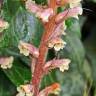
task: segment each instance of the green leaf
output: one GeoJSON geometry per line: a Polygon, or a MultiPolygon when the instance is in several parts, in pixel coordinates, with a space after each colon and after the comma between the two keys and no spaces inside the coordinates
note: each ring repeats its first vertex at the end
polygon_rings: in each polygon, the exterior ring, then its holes
{"type": "Polygon", "coordinates": [[[14,16],[21,5],[20,0],[10,0],[10,3],[8,0],[4,0],[3,2],[2,11],[1,17],[2,15],[2,17],[10,22],[10,21],[12,18],[14,16]]]}
{"type": "Polygon", "coordinates": [[[58,72],[57,71],[57,75],[58,79],[57,77],[59,84],[60,82],[61,88],[61,92],[60,96],[83,96],[83,94],[84,88],[86,84],[84,79],[82,75],[78,72],[78,69],[74,69],[74,71],[70,71],[70,70],[64,73],[58,72]]]}
{"type": "Polygon", "coordinates": [[[25,66],[23,65],[25,64],[21,64],[23,63],[17,60],[16,61],[15,60],[12,68],[8,70],[4,70],[5,73],[13,83],[17,86],[22,85],[20,84],[28,83],[31,79],[31,70],[25,66]]]}
{"type": "Polygon", "coordinates": [[[83,72],[82,70],[83,74],[84,78],[86,78],[90,83],[92,80],[92,73],[91,62],[90,64],[89,59],[88,61],[86,57],[86,60],[84,61],[83,68],[82,66],[83,72]]]}
{"type": "Polygon", "coordinates": [[[92,73],[93,87],[94,85],[96,89],[96,41],[95,43],[96,37],[96,24],[95,27],[94,25],[90,31],[90,36],[88,36],[84,42],[84,43],[86,50],[86,54],[88,59],[88,63],[89,62],[92,73]]]}
{"type": "Polygon", "coordinates": [[[78,20],[74,18],[69,18],[71,19],[66,20],[66,22],[65,22],[68,28],[67,31],[69,31],[80,38],[79,39],[81,38],[81,33],[79,20],[78,20]]]}
{"type": "Polygon", "coordinates": [[[0,96],[13,96],[16,91],[16,88],[15,87],[6,76],[0,69],[0,96]]]}

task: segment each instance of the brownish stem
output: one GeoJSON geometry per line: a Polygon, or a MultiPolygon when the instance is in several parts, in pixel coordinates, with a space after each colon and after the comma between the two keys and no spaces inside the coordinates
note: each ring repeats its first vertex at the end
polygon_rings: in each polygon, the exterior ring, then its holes
{"type": "Polygon", "coordinates": [[[44,32],[41,42],[39,50],[39,58],[37,60],[34,73],[33,76],[32,83],[34,87],[35,92],[35,96],[37,96],[37,95],[39,91],[39,84],[43,75],[43,67],[45,63],[45,58],[48,51],[48,49],[46,45],[46,41],[50,38],[49,37],[52,33],[55,27],[55,23],[54,25],[55,22],[53,17],[51,21],[51,22],[48,23],[45,28],[46,31],[44,32]]]}
{"type": "MultiPolygon", "coordinates": [[[[43,67],[45,63],[46,58],[45,58],[47,54],[48,50],[47,46],[46,45],[46,41],[48,40],[52,33],[56,25],[55,22],[55,16],[53,16],[50,21],[46,24],[45,24],[44,28],[45,26],[45,31],[42,37],[39,49],[39,56],[36,62],[35,68],[32,80],[32,84],[34,87],[34,95],[37,96],[38,96],[39,91],[39,87],[41,80],[43,76],[43,67]]],[[[50,5],[50,7],[54,9],[55,7],[55,3],[56,1],[55,0],[51,0],[50,5]]]]}

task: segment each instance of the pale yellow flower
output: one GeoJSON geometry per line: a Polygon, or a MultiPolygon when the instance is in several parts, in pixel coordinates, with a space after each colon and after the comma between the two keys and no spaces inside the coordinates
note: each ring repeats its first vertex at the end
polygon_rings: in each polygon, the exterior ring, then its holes
{"type": "Polygon", "coordinates": [[[8,28],[9,27],[9,23],[1,19],[0,20],[0,32],[4,31],[3,30],[8,28]]]}
{"type": "Polygon", "coordinates": [[[63,63],[59,66],[60,71],[63,72],[64,72],[64,71],[69,69],[69,65],[71,61],[68,59],[63,59],[65,60],[61,62],[63,63]]]}
{"type": "Polygon", "coordinates": [[[13,67],[12,66],[12,64],[14,59],[11,55],[10,57],[0,58],[0,64],[2,69],[5,69],[13,67]]]}
{"type": "Polygon", "coordinates": [[[58,38],[59,37],[55,38],[49,41],[48,44],[49,49],[50,48],[54,48],[55,51],[60,51],[60,49],[63,49],[65,47],[66,43],[67,42],[64,42],[60,37],[58,38]]]}
{"type": "Polygon", "coordinates": [[[30,54],[35,57],[37,58],[39,56],[39,52],[38,49],[31,44],[23,42],[24,41],[20,41],[18,47],[20,51],[20,53],[26,56],[30,56],[28,55],[30,54]]]}
{"type": "Polygon", "coordinates": [[[27,85],[21,85],[18,87],[17,88],[18,94],[15,96],[33,96],[33,93],[31,89],[32,89],[32,86],[29,84],[25,84],[27,85]]]}
{"type": "Polygon", "coordinates": [[[68,3],[69,1],[70,8],[76,7],[82,5],[79,3],[83,0],[69,0],[68,3]]]}
{"type": "Polygon", "coordinates": [[[22,41],[20,41],[18,47],[20,51],[20,53],[26,55],[24,56],[29,56],[29,52],[30,53],[26,45],[27,44],[22,41]]]}

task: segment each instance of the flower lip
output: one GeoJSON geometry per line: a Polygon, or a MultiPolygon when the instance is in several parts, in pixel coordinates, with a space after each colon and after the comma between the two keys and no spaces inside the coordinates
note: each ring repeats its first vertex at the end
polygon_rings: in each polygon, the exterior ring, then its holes
{"type": "Polygon", "coordinates": [[[59,51],[59,50],[64,48],[66,44],[67,43],[63,41],[60,37],[58,37],[51,39],[48,43],[48,47],[50,48],[54,48],[56,50],[54,51],[59,51]]]}

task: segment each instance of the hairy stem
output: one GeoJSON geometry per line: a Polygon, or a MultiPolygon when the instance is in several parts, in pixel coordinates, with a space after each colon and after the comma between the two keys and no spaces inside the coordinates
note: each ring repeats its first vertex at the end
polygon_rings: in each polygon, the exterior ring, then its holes
{"type": "MultiPolygon", "coordinates": [[[[39,56],[36,62],[34,73],[33,72],[32,84],[34,87],[34,95],[37,96],[38,96],[39,91],[39,87],[41,80],[43,76],[43,67],[45,63],[46,58],[45,58],[47,54],[48,50],[47,46],[46,45],[47,40],[48,40],[52,33],[56,25],[55,22],[55,16],[53,16],[50,21],[46,24],[44,25],[45,29],[45,31],[42,37],[39,49],[39,56]]],[[[55,6],[56,0],[50,0],[50,5],[48,5],[52,8],[53,8],[54,11],[56,11],[56,6],[55,8],[56,4],[55,6]]]]}

